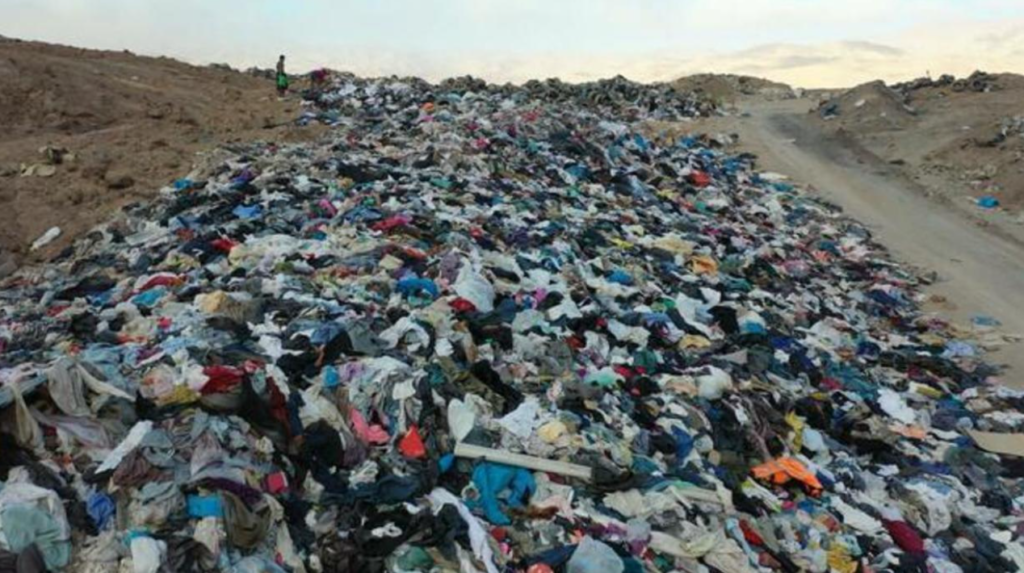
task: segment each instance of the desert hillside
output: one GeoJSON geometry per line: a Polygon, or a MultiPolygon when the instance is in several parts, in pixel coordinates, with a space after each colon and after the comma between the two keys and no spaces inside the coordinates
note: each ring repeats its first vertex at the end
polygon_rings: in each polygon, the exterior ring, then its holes
{"type": "Polygon", "coordinates": [[[168,58],[143,57],[126,52],[97,51],[31,42],[0,39],[0,250],[19,259],[27,256],[30,244],[55,225],[60,227],[63,235],[38,254],[51,254],[66,246],[75,237],[126,204],[152,195],[156,190],[190,171],[196,153],[233,140],[271,139],[300,137],[289,121],[298,115],[295,102],[279,102],[270,81],[221,67],[196,67],[168,58]]]}
{"type": "Polygon", "coordinates": [[[979,72],[967,78],[942,77],[934,80],[925,78],[891,86],[874,82],[836,93],[825,99],[818,110],[821,121],[831,128],[851,136],[871,152],[903,170],[935,193],[936,197],[960,206],[975,208],[978,199],[993,196],[1011,217],[1018,217],[1024,201],[1024,77],[1013,74],[987,74],[979,72]]]}

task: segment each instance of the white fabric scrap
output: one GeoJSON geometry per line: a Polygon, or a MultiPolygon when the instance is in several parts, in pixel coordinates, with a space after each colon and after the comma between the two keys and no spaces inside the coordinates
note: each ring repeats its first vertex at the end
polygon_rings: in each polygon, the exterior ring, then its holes
{"type": "Polygon", "coordinates": [[[153,422],[149,420],[145,420],[136,423],[129,432],[122,442],[117,445],[104,461],[96,470],[97,474],[115,469],[121,462],[127,454],[135,449],[153,428],[153,422]]]}
{"type": "Polygon", "coordinates": [[[437,514],[445,505],[454,505],[462,518],[468,525],[471,547],[475,556],[485,564],[488,573],[499,573],[499,569],[495,566],[493,553],[487,541],[488,534],[461,500],[446,490],[436,487],[429,496],[433,511],[437,514]]]}

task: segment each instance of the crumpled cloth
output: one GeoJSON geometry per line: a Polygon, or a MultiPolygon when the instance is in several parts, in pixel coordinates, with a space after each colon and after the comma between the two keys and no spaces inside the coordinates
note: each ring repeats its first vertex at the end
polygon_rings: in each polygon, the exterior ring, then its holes
{"type": "Polygon", "coordinates": [[[33,506],[24,504],[18,504],[3,509],[0,519],[3,524],[3,531],[9,550],[19,554],[33,546],[38,547],[48,569],[55,570],[63,568],[70,561],[71,547],[70,539],[64,535],[61,525],[56,518],[33,506]]]}
{"type": "Polygon", "coordinates": [[[769,481],[777,485],[783,485],[794,479],[803,483],[813,492],[820,492],[823,487],[818,478],[799,461],[790,457],[783,457],[752,468],[753,475],[759,479],[769,481]]]}
{"type": "Polygon", "coordinates": [[[221,492],[225,518],[225,526],[228,542],[236,547],[244,549],[252,549],[258,546],[267,536],[270,529],[272,518],[271,508],[261,500],[252,510],[238,496],[226,491],[221,492]]]}

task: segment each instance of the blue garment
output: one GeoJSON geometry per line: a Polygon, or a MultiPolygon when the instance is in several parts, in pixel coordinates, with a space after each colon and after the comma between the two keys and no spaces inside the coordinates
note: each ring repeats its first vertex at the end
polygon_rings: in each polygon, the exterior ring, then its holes
{"type": "Polygon", "coordinates": [[[536,483],[531,472],[524,469],[488,462],[484,462],[477,465],[473,472],[472,478],[473,482],[480,494],[480,499],[476,501],[471,501],[466,504],[472,507],[483,507],[486,519],[491,523],[497,525],[507,525],[512,522],[502,511],[500,506],[499,497],[506,490],[512,490],[506,499],[509,506],[520,508],[531,494],[536,491],[536,483]]]}
{"type": "Polygon", "coordinates": [[[753,320],[745,320],[740,325],[741,332],[745,334],[763,334],[767,333],[765,326],[760,322],[753,320]]]}
{"type": "Polygon", "coordinates": [[[624,271],[620,270],[615,270],[609,275],[608,280],[610,282],[628,286],[635,284],[633,278],[629,274],[624,271]]]}
{"type": "Polygon", "coordinates": [[[446,454],[438,460],[438,466],[441,473],[446,473],[454,466],[455,458],[454,454],[446,454]]]}
{"type": "Polygon", "coordinates": [[[327,322],[316,327],[310,338],[310,343],[315,346],[322,346],[327,344],[343,332],[343,328],[341,324],[334,322],[327,322]]]}
{"type": "Polygon", "coordinates": [[[262,207],[259,205],[239,205],[233,209],[232,213],[237,217],[241,219],[252,219],[259,218],[262,214],[262,207]]]}
{"type": "Polygon", "coordinates": [[[324,387],[329,389],[337,387],[340,383],[340,378],[336,369],[332,366],[326,366],[322,368],[321,373],[324,387]]]}
{"type": "Polygon", "coordinates": [[[107,495],[100,492],[96,492],[89,497],[86,503],[87,512],[99,531],[106,529],[116,511],[116,507],[114,501],[107,495]]]}
{"type": "Polygon", "coordinates": [[[167,290],[163,287],[157,287],[141,293],[133,297],[132,301],[136,306],[143,307],[152,307],[156,305],[163,296],[167,295],[167,290]]]}
{"type": "Polygon", "coordinates": [[[977,205],[983,208],[992,209],[997,207],[1001,204],[998,199],[992,196],[983,196],[977,200],[977,205]]]}
{"type": "Polygon", "coordinates": [[[691,435],[676,426],[672,428],[672,434],[676,442],[676,464],[681,465],[683,461],[687,458],[693,449],[695,440],[691,435]]]}
{"type": "Polygon", "coordinates": [[[428,293],[431,297],[436,299],[440,293],[439,289],[432,280],[413,277],[403,279],[398,282],[397,288],[402,295],[407,297],[423,293],[428,293]]]}
{"type": "Polygon", "coordinates": [[[223,517],[224,514],[220,496],[208,496],[190,495],[187,499],[188,516],[195,518],[218,517],[223,517]]]}

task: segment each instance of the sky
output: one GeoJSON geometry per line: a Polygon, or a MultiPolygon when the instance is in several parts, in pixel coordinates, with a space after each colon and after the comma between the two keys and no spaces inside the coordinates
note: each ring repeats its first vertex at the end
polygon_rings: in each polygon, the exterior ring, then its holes
{"type": "Polygon", "coordinates": [[[0,0],[0,35],[94,48],[127,50],[146,55],[166,55],[199,64],[228,63],[237,67],[272,67],[279,53],[287,54],[292,72],[323,66],[365,75],[418,75],[432,80],[469,74],[498,82],[557,77],[573,82],[621,74],[640,81],[667,80],[694,73],[708,72],[756,75],[802,87],[844,87],[876,79],[895,81],[945,73],[965,75],[974,70],[1024,72],[1024,0],[532,0],[0,0]]]}

